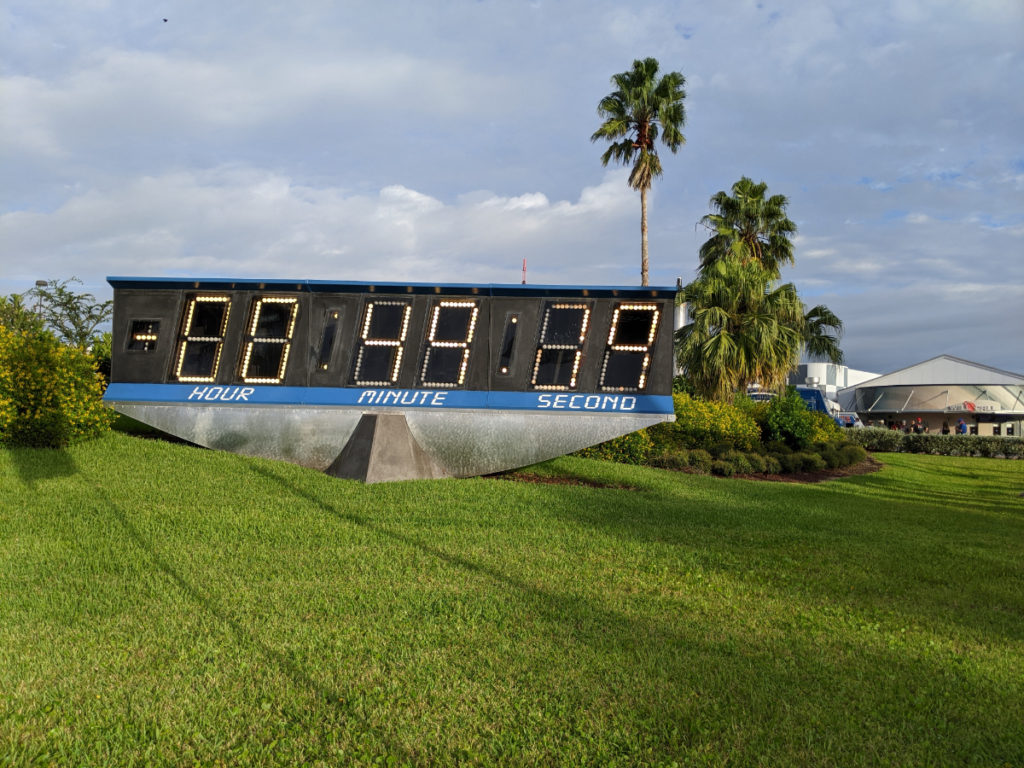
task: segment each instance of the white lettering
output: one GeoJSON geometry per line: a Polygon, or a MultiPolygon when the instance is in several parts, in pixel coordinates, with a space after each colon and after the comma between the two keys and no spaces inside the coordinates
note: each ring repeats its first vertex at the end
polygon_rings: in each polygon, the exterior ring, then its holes
{"type": "Polygon", "coordinates": [[[557,409],[563,409],[566,407],[566,403],[568,396],[563,394],[555,395],[553,407],[557,409]]]}
{"type": "Polygon", "coordinates": [[[207,400],[217,400],[223,391],[223,387],[210,387],[204,399],[207,400]]]}
{"type": "Polygon", "coordinates": [[[415,391],[402,391],[400,399],[401,404],[406,405],[411,405],[415,404],[416,400],[420,395],[420,393],[415,391]]]}
{"type": "Polygon", "coordinates": [[[570,397],[568,407],[571,409],[580,409],[581,406],[576,405],[576,401],[584,397],[581,395],[574,395],[570,397]]]}
{"type": "Polygon", "coordinates": [[[187,399],[189,400],[196,399],[203,399],[209,388],[207,387],[194,387],[193,391],[189,395],[187,399]]]}
{"type": "Polygon", "coordinates": [[[393,401],[397,403],[400,398],[400,392],[394,391],[387,391],[383,393],[383,397],[380,399],[381,404],[388,404],[389,401],[393,401]]]}
{"type": "Polygon", "coordinates": [[[618,407],[618,396],[605,396],[604,400],[601,407],[602,410],[616,410],[618,407]]]}
{"type": "Polygon", "coordinates": [[[248,397],[254,393],[254,388],[242,388],[238,395],[238,400],[248,401],[248,397]]]}
{"type": "Polygon", "coordinates": [[[368,398],[368,402],[372,403],[374,398],[375,392],[372,390],[365,390],[361,392],[357,402],[358,405],[364,402],[364,398],[368,398]]]}
{"type": "Polygon", "coordinates": [[[537,399],[538,405],[537,407],[546,409],[551,407],[551,396],[546,394],[540,394],[537,399]]]}
{"type": "Polygon", "coordinates": [[[592,410],[600,408],[601,397],[597,395],[590,395],[592,396],[587,396],[584,402],[584,409],[592,410]]]}
{"type": "Polygon", "coordinates": [[[620,410],[626,410],[630,411],[635,409],[636,405],[637,398],[632,396],[623,396],[620,410]]]}
{"type": "Polygon", "coordinates": [[[234,388],[226,388],[222,394],[219,399],[223,401],[230,401],[236,398],[240,391],[239,386],[234,388]]]}
{"type": "Polygon", "coordinates": [[[435,392],[431,401],[431,406],[443,405],[448,392],[435,392]]]}

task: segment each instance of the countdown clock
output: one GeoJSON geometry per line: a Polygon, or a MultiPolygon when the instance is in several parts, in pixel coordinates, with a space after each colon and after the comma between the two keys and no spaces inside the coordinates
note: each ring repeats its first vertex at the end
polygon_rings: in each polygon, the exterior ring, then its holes
{"type": "Polygon", "coordinates": [[[206,447],[289,461],[337,474],[369,480],[485,474],[537,462],[674,418],[671,395],[674,288],[489,285],[192,279],[108,278],[114,289],[112,376],[104,399],[119,412],[206,447]]]}

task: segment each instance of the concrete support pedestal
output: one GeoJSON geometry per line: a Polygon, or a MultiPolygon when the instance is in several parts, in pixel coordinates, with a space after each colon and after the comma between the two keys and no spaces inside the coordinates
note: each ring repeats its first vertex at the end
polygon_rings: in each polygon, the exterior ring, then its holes
{"type": "Polygon", "coordinates": [[[326,473],[339,478],[355,479],[370,483],[417,479],[427,479],[447,477],[447,473],[423,450],[411,432],[404,415],[374,414],[363,414],[344,449],[327,469],[326,473]]]}

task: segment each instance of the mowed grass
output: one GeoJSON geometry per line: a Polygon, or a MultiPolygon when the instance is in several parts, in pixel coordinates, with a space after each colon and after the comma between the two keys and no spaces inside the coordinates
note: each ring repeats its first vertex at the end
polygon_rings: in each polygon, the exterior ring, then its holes
{"type": "Polygon", "coordinates": [[[884,454],[881,473],[807,486],[731,480],[562,458],[535,471],[631,489],[535,484],[483,478],[363,486],[287,465],[115,434],[65,452],[0,450],[0,764],[97,766],[158,764],[319,765],[1023,765],[1024,756],[1024,462],[884,454]]]}

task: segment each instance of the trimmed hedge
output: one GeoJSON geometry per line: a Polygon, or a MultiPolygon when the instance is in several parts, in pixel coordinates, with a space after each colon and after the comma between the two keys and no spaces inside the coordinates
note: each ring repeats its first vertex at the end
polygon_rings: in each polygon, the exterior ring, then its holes
{"type": "Polygon", "coordinates": [[[899,431],[874,427],[846,430],[844,435],[867,450],[889,452],[923,453],[937,455],[1024,458],[1024,438],[1018,437],[963,435],[923,434],[905,434],[899,431]]]}

